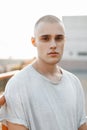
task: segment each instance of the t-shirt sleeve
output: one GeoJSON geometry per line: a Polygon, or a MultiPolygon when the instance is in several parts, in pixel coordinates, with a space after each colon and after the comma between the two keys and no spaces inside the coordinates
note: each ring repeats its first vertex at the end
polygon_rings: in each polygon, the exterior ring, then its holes
{"type": "Polygon", "coordinates": [[[83,88],[78,78],[78,82],[77,85],[78,83],[77,88],[78,86],[77,91],[77,110],[78,124],[78,128],[85,123],[86,123],[86,116],[85,103],[85,97],[83,88]]]}
{"type": "Polygon", "coordinates": [[[18,86],[19,86],[19,83],[15,82],[15,80],[12,80],[7,83],[4,95],[6,100],[6,104],[2,107],[0,111],[1,111],[0,113],[3,113],[1,114],[1,118],[0,120],[3,119],[1,120],[6,120],[11,122],[14,123],[23,125],[28,128],[28,125],[25,118],[25,114],[24,110],[22,106],[22,102],[20,96],[20,92],[19,92],[20,90],[18,86]]]}

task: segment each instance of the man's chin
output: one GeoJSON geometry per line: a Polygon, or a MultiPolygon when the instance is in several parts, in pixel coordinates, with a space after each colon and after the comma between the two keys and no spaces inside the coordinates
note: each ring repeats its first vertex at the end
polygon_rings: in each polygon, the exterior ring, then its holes
{"type": "Polygon", "coordinates": [[[58,60],[53,60],[47,61],[50,63],[48,64],[54,65],[60,62],[61,59],[56,59],[58,60]]]}

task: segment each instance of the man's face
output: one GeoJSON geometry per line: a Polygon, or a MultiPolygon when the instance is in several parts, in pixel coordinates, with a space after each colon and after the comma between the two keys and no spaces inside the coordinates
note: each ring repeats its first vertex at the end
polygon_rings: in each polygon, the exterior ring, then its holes
{"type": "Polygon", "coordinates": [[[34,44],[37,48],[38,56],[39,60],[40,60],[46,63],[51,64],[55,64],[59,62],[62,56],[64,47],[65,38],[64,34],[65,36],[63,25],[60,23],[51,23],[41,22],[43,23],[39,23],[39,24],[36,28],[35,33],[35,37],[34,41],[35,40],[34,44]]]}

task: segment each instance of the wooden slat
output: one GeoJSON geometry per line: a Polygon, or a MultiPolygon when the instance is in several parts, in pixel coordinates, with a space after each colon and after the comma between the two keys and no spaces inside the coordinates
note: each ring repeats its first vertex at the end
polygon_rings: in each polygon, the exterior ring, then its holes
{"type": "Polygon", "coordinates": [[[2,130],[8,130],[8,128],[4,125],[2,123],[2,130]]]}
{"type": "Polygon", "coordinates": [[[4,73],[1,73],[0,76],[0,80],[4,80],[4,79],[12,77],[13,75],[19,71],[20,70],[15,70],[17,71],[12,71],[4,73]]]}

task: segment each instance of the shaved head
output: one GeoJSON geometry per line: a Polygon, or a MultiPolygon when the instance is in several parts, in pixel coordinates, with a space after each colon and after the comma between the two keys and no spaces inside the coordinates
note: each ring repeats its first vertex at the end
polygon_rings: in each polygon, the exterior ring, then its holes
{"type": "Polygon", "coordinates": [[[63,25],[61,26],[64,26],[61,20],[57,17],[53,15],[46,15],[42,17],[36,22],[34,29],[34,34],[35,32],[36,31],[39,24],[43,22],[48,23],[52,23],[50,24],[55,23],[59,23],[63,25]]]}

